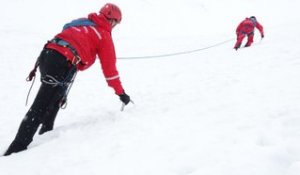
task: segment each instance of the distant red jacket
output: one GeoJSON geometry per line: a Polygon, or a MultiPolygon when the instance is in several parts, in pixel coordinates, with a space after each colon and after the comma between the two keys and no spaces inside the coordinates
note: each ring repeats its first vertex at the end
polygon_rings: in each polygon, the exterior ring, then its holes
{"type": "Polygon", "coordinates": [[[236,30],[236,33],[237,35],[242,34],[250,34],[254,32],[255,26],[258,29],[262,36],[263,34],[264,36],[263,26],[258,22],[256,20],[254,21],[249,18],[247,18],[241,22],[238,26],[236,30]]]}
{"type": "MultiPolygon", "coordinates": [[[[90,67],[95,61],[97,56],[101,63],[103,73],[109,86],[114,88],[116,94],[120,95],[124,92],[119,76],[116,66],[116,57],[114,45],[111,35],[112,28],[110,24],[105,17],[101,14],[92,13],[87,18],[97,25],[93,26],[83,26],[71,27],[64,30],[60,33],[54,37],[59,38],[69,43],[77,52],[81,59],[82,64],[77,64],[77,69],[82,71],[90,67]]],[[[58,45],[54,43],[48,43],[46,47],[51,49],[55,49],[63,55],[69,60],[73,60],[73,53],[67,48],[58,45]]]]}

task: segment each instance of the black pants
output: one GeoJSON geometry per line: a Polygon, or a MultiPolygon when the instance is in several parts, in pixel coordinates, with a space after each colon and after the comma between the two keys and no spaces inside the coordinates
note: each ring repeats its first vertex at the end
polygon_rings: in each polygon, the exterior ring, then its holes
{"type": "Polygon", "coordinates": [[[15,138],[8,149],[5,155],[8,155],[14,152],[18,152],[26,149],[28,145],[32,142],[34,136],[40,124],[42,124],[40,134],[53,129],[54,122],[57,114],[60,108],[60,103],[62,99],[66,94],[69,84],[74,75],[76,71],[72,64],[68,62],[64,56],[54,50],[48,49],[44,49],[41,54],[38,60],[42,83],[35,99],[31,107],[26,114],[20,125],[19,129],[15,138]],[[68,82],[64,84],[58,84],[54,85],[50,82],[68,82]]]}

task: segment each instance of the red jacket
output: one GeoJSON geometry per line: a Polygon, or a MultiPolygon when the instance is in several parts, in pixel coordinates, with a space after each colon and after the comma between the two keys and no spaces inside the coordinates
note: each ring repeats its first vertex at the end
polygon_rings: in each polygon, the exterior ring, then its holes
{"type": "Polygon", "coordinates": [[[262,36],[264,34],[263,27],[260,23],[255,20],[256,21],[254,21],[249,18],[247,18],[241,22],[238,26],[236,30],[236,34],[238,35],[243,34],[250,34],[254,32],[255,26],[258,29],[262,36]]]}
{"type": "MultiPolygon", "coordinates": [[[[114,45],[111,35],[112,28],[110,24],[105,17],[101,14],[91,13],[93,14],[89,14],[88,19],[93,22],[96,26],[81,26],[71,27],[64,30],[60,33],[55,36],[55,38],[59,38],[65,41],[71,45],[77,52],[81,59],[81,63],[77,65],[77,69],[82,71],[90,67],[94,62],[95,62],[97,55],[101,63],[103,73],[109,86],[113,88],[118,96],[124,92],[119,76],[116,66],[116,57],[114,45]]],[[[67,58],[67,59],[72,61],[74,57],[73,53],[69,49],[65,47],[60,46],[54,43],[49,42],[45,48],[55,49],[67,58]]]]}

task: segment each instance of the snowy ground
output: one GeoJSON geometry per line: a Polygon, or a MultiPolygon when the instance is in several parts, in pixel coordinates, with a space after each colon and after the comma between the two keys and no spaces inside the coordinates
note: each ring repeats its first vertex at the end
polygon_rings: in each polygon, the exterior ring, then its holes
{"type": "MultiPolygon", "coordinates": [[[[230,40],[224,44],[191,54],[149,59],[118,59],[118,67],[124,87],[135,103],[127,106],[124,112],[120,111],[121,104],[110,88],[106,84],[98,62],[89,70],[79,73],[70,94],[67,109],[60,111],[54,130],[42,136],[37,135],[28,150],[8,157],[0,157],[0,175],[80,175],[84,174],[95,175],[238,175],[298,175],[300,171],[300,55],[299,44],[300,26],[299,1],[295,0],[276,1],[266,0],[135,0],[130,1],[114,0],[123,10],[124,20],[113,32],[118,57],[156,55],[203,48],[225,41],[230,40]],[[255,15],[265,28],[265,38],[261,42],[257,30],[253,47],[242,49],[237,52],[233,49],[236,26],[244,17],[255,15]]],[[[0,67],[1,80],[0,87],[0,153],[4,152],[16,134],[19,125],[29,106],[24,107],[25,101],[30,85],[25,80],[45,42],[59,31],[64,23],[97,10],[105,2],[77,0],[53,1],[23,0],[6,1],[1,0],[0,15],[0,55],[2,63],[0,67]]],[[[31,104],[38,89],[39,81],[32,90],[29,102],[31,104]]]]}

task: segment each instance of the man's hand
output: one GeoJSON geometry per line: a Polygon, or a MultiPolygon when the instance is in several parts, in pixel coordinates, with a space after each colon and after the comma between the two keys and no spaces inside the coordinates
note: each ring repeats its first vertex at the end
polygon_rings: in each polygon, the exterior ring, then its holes
{"type": "Polygon", "coordinates": [[[126,105],[131,101],[130,96],[129,96],[124,92],[123,94],[119,95],[121,101],[126,105]]]}

